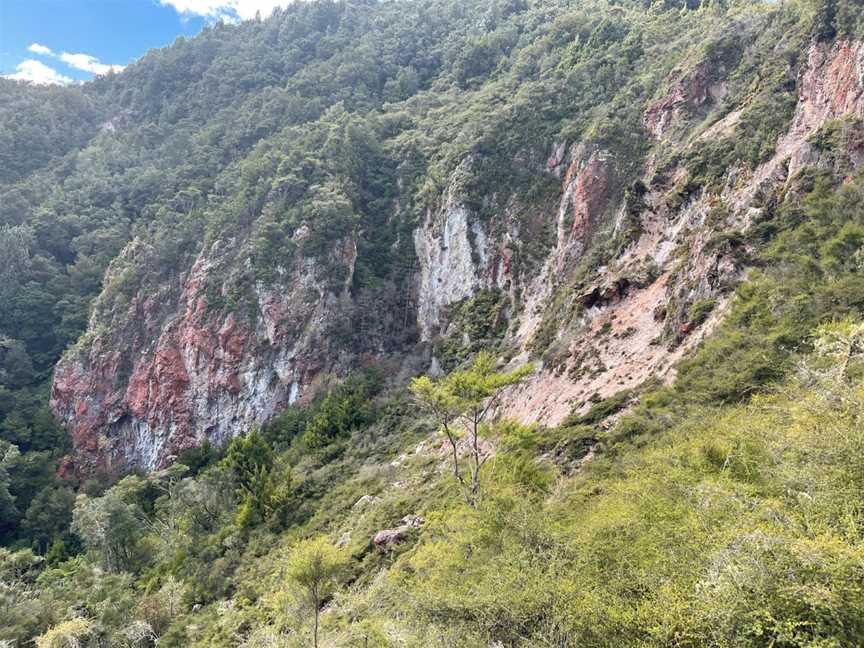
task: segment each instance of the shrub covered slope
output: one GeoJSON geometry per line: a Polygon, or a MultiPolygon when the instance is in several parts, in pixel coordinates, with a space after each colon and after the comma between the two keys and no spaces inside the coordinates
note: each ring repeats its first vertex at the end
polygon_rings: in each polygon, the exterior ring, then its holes
{"type": "MultiPolygon", "coordinates": [[[[740,219],[729,215],[741,179],[768,169],[793,120],[809,52],[854,50],[864,30],[858,0],[785,2],[549,0],[334,2],[298,3],[263,21],[208,27],[201,36],[149,54],[128,70],[73,89],[44,89],[0,81],[0,645],[75,646],[712,646],[839,647],[864,645],[864,190],[861,113],[825,121],[809,139],[793,173],[766,175],[740,219]],[[139,311],[169,313],[194,265],[221,248],[222,282],[201,287],[208,308],[255,330],[268,326],[260,294],[294,290],[293,266],[314,268],[325,303],[351,303],[343,322],[321,333],[320,345],[340,360],[316,390],[255,428],[233,430],[224,444],[193,444],[151,472],[110,470],[110,463],[76,464],[75,456],[108,447],[69,436],[47,408],[52,371],[61,356],[113,357],[111,330],[146,339],[139,311]],[[675,214],[702,200],[712,205],[702,225],[717,228],[701,248],[722,251],[735,267],[700,297],[667,304],[665,331],[649,345],[688,352],[673,373],[612,395],[579,401],[561,425],[529,425],[499,416],[530,371],[568,365],[566,341],[609,296],[584,290],[639,245],[650,214],[675,214]],[[560,275],[523,349],[514,340],[524,305],[499,286],[449,304],[447,326],[427,337],[406,270],[417,264],[416,232],[453,192],[485,224],[507,213],[523,225],[517,278],[537,271],[554,247],[554,232],[535,218],[559,198],[559,181],[542,170],[559,142],[589,145],[614,160],[603,220],[578,254],[561,257],[560,275]],[[441,377],[408,379],[431,355],[441,377]],[[348,240],[356,254],[347,266],[332,254],[348,240]],[[702,327],[705,339],[686,347],[690,330],[702,327]],[[696,99],[678,81],[703,84],[696,99]]],[[[596,346],[613,347],[634,333],[605,325],[596,346]]],[[[125,388],[134,369],[117,360],[112,378],[125,388]]],[[[660,270],[646,267],[646,286],[660,270]]]]}

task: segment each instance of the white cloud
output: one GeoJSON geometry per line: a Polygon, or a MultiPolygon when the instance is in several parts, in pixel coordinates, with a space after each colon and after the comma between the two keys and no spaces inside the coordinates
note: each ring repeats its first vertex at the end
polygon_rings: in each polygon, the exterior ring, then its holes
{"type": "Polygon", "coordinates": [[[73,82],[71,78],[62,75],[55,70],[34,59],[27,59],[16,66],[16,71],[14,74],[6,75],[5,78],[22,81],[26,81],[41,85],[54,84],[64,85],[73,82]]]}
{"type": "Polygon", "coordinates": [[[258,11],[262,17],[266,18],[278,7],[283,7],[289,4],[290,0],[160,0],[160,5],[173,7],[178,13],[202,16],[213,19],[244,20],[253,19],[258,11]]]}
{"type": "Polygon", "coordinates": [[[49,48],[41,44],[37,43],[33,43],[27,48],[30,52],[42,55],[52,56],[54,55],[53,51],[49,48]]]}
{"type": "Polygon", "coordinates": [[[71,67],[83,71],[101,75],[106,74],[110,71],[120,72],[125,66],[102,64],[98,58],[85,54],[79,53],[75,54],[64,52],[58,56],[62,61],[71,67]]]}
{"type": "MultiPolygon", "coordinates": [[[[63,52],[59,54],[54,52],[51,48],[39,43],[33,43],[26,49],[33,53],[60,59],[65,64],[75,69],[99,75],[104,75],[111,71],[118,72],[122,71],[125,66],[104,64],[97,58],[88,54],[63,52]]],[[[37,72],[33,72],[35,69],[34,64],[39,62],[29,58],[20,65],[16,74],[33,74],[42,78],[47,74],[45,70],[55,71],[40,63],[41,69],[37,72]],[[20,70],[21,66],[25,67],[24,71],[20,70]]],[[[57,80],[47,82],[68,82],[72,80],[62,81],[58,79],[67,79],[55,72],[57,80]]],[[[8,75],[11,77],[16,75],[8,75]]]]}

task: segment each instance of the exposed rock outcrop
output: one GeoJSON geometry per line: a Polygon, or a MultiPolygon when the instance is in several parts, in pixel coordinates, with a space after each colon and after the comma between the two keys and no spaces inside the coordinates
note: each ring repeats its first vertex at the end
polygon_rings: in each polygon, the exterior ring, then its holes
{"type": "MultiPolygon", "coordinates": [[[[216,244],[204,252],[181,282],[182,290],[177,296],[166,289],[146,298],[134,295],[124,313],[117,313],[109,327],[93,325],[94,336],[82,349],[67,355],[56,368],[51,403],[55,412],[71,431],[81,470],[138,466],[150,469],[164,465],[183,450],[200,444],[206,439],[219,445],[271,417],[276,411],[300,400],[323,372],[339,360],[325,333],[341,313],[339,297],[328,291],[315,263],[303,258],[282,292],[259,284],[253,288],[257,311],[253,320],[210,304],[207,287],[217,282],[227,263],[233,262],[225,244],[216,244]]],[[[347,240],[332,254],[350,276],[356,256],[355,242],[347,240]]],[[[104,311],[95,317],[109,318],[104,311]]]]}
{"type": "Polygon", "coordinates": [[[438,209],[427,212],[423,225],[414,231],[415,249],[419,264],[418,306],[417,321],[422,341],[429,341],[442,333],[446,320],[447,307],[466,299],[483,289],[506,289],[514,279],[512,261],[520,234],[518,224],[506,212],[493,223],[485,222],[468,208],[459,188],[465,176],[471,173],[472,158],[468,157],[454,172],[438,209]],[[494,240],[489,231],[493,226],[499,235],[494,240]]]}
{"type": "Polygon", "coordinates": [[[418,324],[423,340],[430,340],[438,333],[441,325],[442,310],[447,306],[469,297],[484,285],[483,276],[489,257],[488,242],[483,226],[478,220],[472,218],[464,205],[449,202],[435,217],[429,216],[424,227],[415,231],[415,244],[421,268],[420,278],[418,324]]]}
{"type": "MultiPolygon", "coordinates": [[[[799,99],[790,128],[779,140],[775,155],[749,175],[730,168],[726,187],[719,195],[703,192],[681,206],[670,208],[665,187],[653,187],[639,216],[641,235],[612,265],[599,269],[595,281],[577,293],[581,314],[578,324],[560,340],[557,361],[546,366],[506,399],[499,413],[556,426],[574,410],[587,410],[592,400],[637,386],[650,377],[673,378],[673,365],[713,330],[722,317],[728,295],[724,290],[742,271],[733,248],[711,245],[717,233],[748,227],[754,213],[756,196],[793,178],[806,165],[820,165],[819,155],[812,142],[812,136],[833,119],[864,117],[864,43],[839,42],[831,45],[813,43],[799,79],[799,99]],[[716,301],[705,320],[697,323],[687,319],[688,307],[699,302],[716,301]],[[645,275],[645,268],[650,268],[651,281],[627,281],[627,290],[621,290],[621,280],[645,275]],[[708,214],[725,214],[722,221],[707,224],[708,214]]],[[[702,75],[696,74],[693,89],[676,82],[669,97],[649,107],[645,114],[645,125],[659,138],[687,107],[699,106],[712,96],[702,75]]],[[[733,136],[741,112],[732,112],[713,130],[733,136]]],[[[860,164],[863,159],[853,143],[848,153],[853,164],[860,164]]]]}
{"type": "Polygon", "coordinates": [[[707,61],[697,66],[695,70],[689,73],[678,70],[673,71],[665,82],[669,90],[659,99],[650,105],[643,115],[643,125],[654,139],[660,140],[669,135],[672,131],[707,105],[720,102],[726,94],[726,86],[721,80],[725,72],[722,65],[718,66],[713,62],[707,61]]]}
{"type": "MultiPolygon", "coordinates": [[[[734,195],[734,207],[740,211],[746,209],[758,192],[769,186],[786,182],[805,166],[816,163],[818,156],[810,137],[828,122],[847,116],[860,118],[864,117],[864,42],[839,41],[833,44],[815,43],[809,48],[806,65],[802,70],[798,83],[799,98],[791,126],[787,133],[780,138],[774,156],[756,171],[744,190],[734,195]]],[[[862,151],[852,151],[853,156],[860,164],[862,157],[862,151]]]]}
{"type": "MultiPolygon", "coordinates": [[[[775,155],[751,172],[731,167],[720,185],[679,193],[689,173],[682,165],[658,180],[646,164],[637,205],[626,204],[623,178],[613,153],[595,144],[558,142],[536,173],[561,184],[556,207],[526,217],[517,196],[500,187],[504,209],[481,216],[460,189],[473,166],[469,156],[455,172],[436,209],[430,209],[412,235],[419,270],[409,304],[422,342],[434,342],[447,334],[451,307],[485,290],[502,291],[508,299],[506,344],[515,365],[538,353],[537,335],[552,316],[539,372],[504,400],[500,413],[553,425],[599,398],[642,384],[648,377],[672,378],[674,363],[702,340],[722,318],[730,287],[744,272],[734,240],[718,243],[716,234],[745,230],[760,209],[755,198],[791,180],[804,166],[825,164],[812,136],[834,119],[864,117],[864,44],[856,42],[811,45],[798,79],[799,100],[789,130],[779,138],[775,155]],[[586,252],[615,238],[621,241],[591,274],[574,277],[586,252]],[[530,218],[548,226],[550,235],[538,264],[525,263],[526,249],[537,242],[530,218]],[[690,317],[695,304],[701,307],[699,318],[690,317]]],[[[72,433],[81,471],[99,467],[162,466],[184,449],[208,440],[218,444],[264,421],[285,406],[308,398],[328,375],[342,376],[358,360],[356,352],[339,346],[332,331],[350,321],[357,241],[349,236],[333,245],[326,260],[300,257],[274,281],[252,283],[247,298],[255,313],[244,315],[224,303],[223,277],[237,271],[243,242],[227,242],[207,248],[187,272],[96,311],[86,338],[57,365],[51,407],[72,433]]],[[[723,97],[722,72],[698,66],[691,73],[673,72],[666,95],[646,107],[642,123],[652,138],[662,140],[723,97]]],[[[692,142],[697,147],[708,137],[734,137],[745,107],[732,110],[692,142]]],[[[405,538],[406,526],[379,532],[375,546],[391,547],[405,538]]],[[[853,167],[864,160],[864,138],[851,139],[847,153],[853,167]]],[[[125,260],[148,254],[144,243],[134,242],[126,249],[125,260]]]]}
{"type": "Polygon", "coordinates": [[[566,270],[568,262],[571,262],[583,252],[592,229],[596,224],[595,220],[608,204],[613,173],[613,166],[608,154],[598,150],[589,150],[582,145],[572,147],[570,161],[563,176],[562,183],[563,192],[558,212],[557,231],[557,246],[555,252],[555,269],[559,272],[566,270]]]}

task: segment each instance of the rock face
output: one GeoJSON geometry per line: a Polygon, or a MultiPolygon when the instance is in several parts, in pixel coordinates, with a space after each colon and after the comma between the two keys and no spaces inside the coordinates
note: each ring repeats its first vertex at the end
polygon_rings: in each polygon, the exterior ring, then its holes
{"type": "Polygon", "coordinates": [[[466,207],[458,204],[446,204],[439,214],[428,217],[424,227],[415,231],[415,245],[421,268],[419,295],[418,323],[423,340],[430,340],[438,333],[441,323],[443,309],[449,305],[470,297],[484,284],[482,273],[488,262],[488,242],[482,224],[475,220],[469,224],[470,215],[466,207]]]}
{"type": "MultiPolygon", "coordinates": [[[[720,187],[681,194],[689,173],[681,166],[657,175],[650,155],[634,191],[625,187],[616,156],[595,143],[552,143],[545,165],[538,163],[536,173],[560,184],[557,204],[541,211],[526,208],[517,194],[497,202],[507,206],[481,217],[460,189],[474,162],[469,158],[456,170],[436,208],[430,209],[412,235],[418,268],[411,310],[424,350],[449,335],[451,308],[485,290],[500,291],[510,303],[505,341],[516,364],[540,354],[542,366],[528,382],[505,398],[499,413],[553,425],[597,399],[637,386],[650,377],[672,378],[674,363],[703,339],[722,318],[729,288],[743,273],[734,239],[717,244],[716,233],[745,229],[758,211],[756,196],[787,183],[803,166],[826,164],[811,138],[828,122],[848,116],[864,118],[864,44],[857,42],[811,45],[798,78],[799,99],[788,131],[779,138],[775,155],[752,171],[730,168],[720,187]],[[586,253],[612,241],[621,241],[591,274],[576,275],[586,253]],[[539,242],[533,222],[551,230],[548,240],[539,242]],[[526,262],[529,249],[542,251],[534,264],[526,262]],[[698,320],[690,316],[695,303],[704,309],[698,320]]],[[[96,309],[88,335],[56,367],[51,407],[72,433],[79,470],[137,466],[152,468],[169,463],[178,452],[208,440],[220,444],[264,421],[285,406],[309,398],[328,376],[342,376],[362,359],[336,342],[335,330],[346,323],[356,305],[350,289],[357,255],[357,242],[349,236],[333,246],[326,261],[300,257],[274,281],[251,284],[253,316],[242,316],[226,305],[218,288],[239,263],[233,250],[243,243],[220,242],[205,250],[185,274],[158,282],[158,287],[96,309]]],[[[724,97],[723,71],[699,66],[691,73],[674,72],[667,82],[668,93],[646,107],[642,125],[655,141],[687,126],[724,97]]],[[[691,146],[735,133],[745,106],[733,107],[693,139],[691,146]]],[[[377,534],[375,546],[391,547],[405,538],[401,527],[377,534]]],[[[133,242],[113,271],[120,274],[122,262],[148,256],[146,244],[133,242]]],[[[848,156],[854,167],[864,161],[864,138],[850,138],[848,156]]],[[[408,343],[398,352],[417,353],[408,343]]]]}
{"type": "Polygon", "coordinates": [[[555,158],[550,158],[550,166],[558,176],[563,165],[565,169],[562,180],[562,195],[558,211],[557,228],[557,244],[554,254],[556,272],[562,272],[576,258],[583,252],[595,221],[607,204],[610,197],[610,185],[612,181],[613,167],[608,155],[598,150],[588,150],[585,146],[577,145],[571,149],[565,165],[557,161],[557,151],[555,158]]]}
{"type": "Polygon", "coordinates": [[[482,289],[507,289],[513,279],[512,260],[519,237],[518,226],[506,212],[494,222],[485,222],[467,207],[465,200],[457,188],[463,178],[471,173],[471,161],[469,157],[453,174],[438,210],[427,212],[423,225],[414,231],[415,249],[419,264],[417,323],[422,341],[430,341],[440,334],[446,324],[447,307],[469,298],[482,289]],[[491,227],[500,232],[494,239],[489,232],[491,227]]]}
{"type": "MultiPolygon", "coordinates": [[[[673,378],[672,366],[712,330],[721,317],[726,299],[723,289],[741,273],[733,244],[710,245],[717,232],[747,227],[754,212],[756,195],[786,183],[804,166],[821,164],[811,139],[829,120],[864,117],[864,43],[839,42],[832,45],[812,44],[798,82],[799,100],[788,132],[779,139],[775,155],[749,175],[730,170],[725,188],[718,194],[703,192],[676,208],[669,205],[662,184],[651,187],[639,216],[641,235],[583,291],[581,327],[564,341],[558,365],[546,368],[507,399],[500,413],[553,425],[561,422],[573,409],[588,409],[588,398],[605,397],[638,385],[650,376],[673,378]],[[715,299],[716,304],[708,319],[699,325],[687,320],[688,305],[715,299]],[[722,222],[706,223],[711,212],[727,214],[722,222]],[[683,264],[678,260],[683,249],[687,251],[683,264]],[[663,341],[671,336],[672,347],[663,341]]],[[[658,137],[683,106],[702,102],[707,96],[701,80],[695,89],[683,93],[679,83],[673,86],[671,97],[649,107],[645,114],[645,123],[654,125],[658,137]]],[[[734,129],[739,115],[734,110],[720,127],[708,130],[734,129]]],[[[846,151],[855,165],[864,161],[858,149],[846,151]]]]}
{"type": "MultiPolygon", "coordinates": [[[[757,170],[747,190],[739,193],[734,204],[737,209],[744,209],[759,190],[769,185],[786,182],[805,166],[819,164],[818,156],[810,137],[828,122],[846,117],[861,118],[864,114],[864,43],[858,42],[840,41],[831,45],[815,44],[809,48],[806,64],[798,80],[799,98],[792,124],[788,132],[779,140],[775,156],[757,170]]],[[[860,164],[864,156],[860,146],[847,152],[855,163],[860,164]]]]}
{"type": "MultiPolygon", "coordinates": [[[[298,401],[324,370],[333,367],[339,357],[322,337],[341,312],[339,297],[325,289],[316,264],[302,258],[290,284],[281,291],[254,286],[257,309],[254,326],[234,313],[210,306],[207,289],[231,260],[223,244],[216,244],[201,255],[181,282],[182,289],[177,296],[169,288],[143,299],[133,296],[125,312],[116,316],[110,327],[97,327],[86,351],[70,352],[56,368],[51,403],[56,414],[70,428],[82,469],[138,466],[150,469],[169,463],[178,452],[201,444],[206,439],[218,445],[272,416],[278,410],[298,401]]],[[[350,278],[356,256],[354,241],[346,240],[333,254],[350,278]]],[[[126,254],[133,255],[138,244],[131,245],[126,254]]],[[[98,310],[94,318],[107,316],[98,310]]]]}
{"type": "Polygon", "coordinates": [[[808,55],[808,62],[801,79],[799,96],[800,102],[790,135],[814,129],[829,119],[835,119],[845,115],[854,115],[861,116],[864,111],[864,43],[858,42],[840,41],[830,46],[822,44],[811,46],[808,55]]]}
{"type": "MultiPolygon", "coordinates": [[[[602,269],[580,293],[581,316],[578,325],[560,340],[559,355],[504,401],[500,414],[557,425],[571,412],[587,410],[591,400],[637,386],[650,377],[673,378],[672,366],[709,333],[721,319],[727,298],[724,289],[742,273],[733,242],[718,247],[710,243],[717,232],[746,228],[755,212],[755,196],[785,184],[804,166],[822,164],[811,137],[832,120],[864,117],[864,43],[839,42],[832,45],[812,44],[798,81],[799,99],[789,130],[780,139],[774,156],[749,174],[730,169],[724,189],[718,193],[701,192],[679,206],[670,205],[667,194],[679,179],[676,172],[668,182],[650,186],[639,214],[640,235],[616,260],[602,269]],[[708,318],[700,323],[687,321],[688,307],[696,303],[716,302],[708,318]],[[721,222],[707,223],[711,214],[726,214],[721,222]]],[[[697,74],[692,89],[675,82],[669,96],[650,106],[643,117],[647,128],[656,137],[661,138],[667,126],[681,118],[682,112],[711,98],[702,74],[697,74]]],[[[733,135],[741,113],[734,111],[704,133],[733,135]]],[[[854,166],[864,160],[852,137],[847,153],[854,166]]],[[[559,216],[559,242],[567,236],[559,216]]]]}
{"type": "Polygon", "coordinates": [[[696,113],[706,104],[720,102],[726,94],[725,84],[720,80],[726,73],[722,66],[717,67],[703,62],[693,72],[686,74],[680,70],[674,70],[666,81],[668,90],[664,96],[649,106],[643,116],[643,126],[655,140],[661,140],[684,121],[696,113]]]}

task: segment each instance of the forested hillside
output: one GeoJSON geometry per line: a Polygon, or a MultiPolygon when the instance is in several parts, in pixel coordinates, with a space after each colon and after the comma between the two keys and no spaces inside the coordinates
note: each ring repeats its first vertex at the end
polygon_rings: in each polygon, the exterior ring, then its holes
{"type": "Polygon", "coordinates": [[[602,646],[854,646],[864,644],[864,280],[864,3],[860,0],[311,0],[236,25],[214,24],[115,73],[75,87],[40,87],[0,80],[0,646],[602,646]]]}

